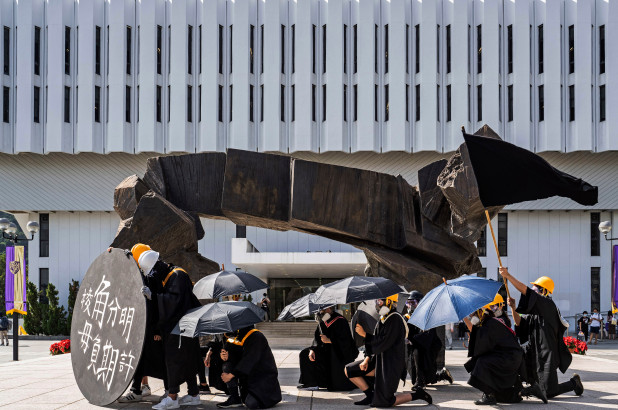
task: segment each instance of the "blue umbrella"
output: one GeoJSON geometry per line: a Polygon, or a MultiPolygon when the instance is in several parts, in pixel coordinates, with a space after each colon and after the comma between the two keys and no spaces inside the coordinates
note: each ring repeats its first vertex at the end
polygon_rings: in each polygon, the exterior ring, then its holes
{"type": "Polygon", "coordinates": [[[492,302],[502,283],[473,276],[464,276],[444,283],[433,289],[423,298],[412,314],[408,322],[416,326],[422,330],[426,330],[450,323],[457,322],[482,307],[492,302]]]}

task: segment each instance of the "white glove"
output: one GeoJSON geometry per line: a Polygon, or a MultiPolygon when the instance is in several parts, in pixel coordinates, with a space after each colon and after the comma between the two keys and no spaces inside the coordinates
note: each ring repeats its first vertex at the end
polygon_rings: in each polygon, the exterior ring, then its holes
{"type": "Polygon", "coordinates": [[[152,298],[152,293],[149,287],[145,286],[144,285],[141,289],[142,294],[149,300],[153,299],[152,298]]]}

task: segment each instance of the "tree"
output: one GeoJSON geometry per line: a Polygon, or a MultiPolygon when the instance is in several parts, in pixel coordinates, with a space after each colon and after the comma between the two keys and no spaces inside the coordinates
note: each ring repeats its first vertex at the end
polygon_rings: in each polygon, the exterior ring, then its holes
{"type": "Polygon", "coordinates": [[[73,281],[69,285],[68,308],[67,307],[68,314],[66,326],[66,330],[65,334],[70,336],[71,332],[72,317],[77,296],[79,289],[79,281],[75,280],[71,280],[73,281]]]}
{"type": "Polygon", "coordinates": [[[50,335],[58,335],[63,333],[66,329],[66,314],[64,306],[59,306],[59,300],[58,295],[59,293],[56,288],[52,283],[49,283],[47,289],[48,307],[46,316],[45,314],[43,329],[45,334],[50,335]]]}
{"type": "Polygon", "coordinates": [[[34,283],[27,281],[27,304],[28,314],[24,316],[24,327],[27,333],[33,335],[43,333],[43,329],[42,327],[44,320],[44,314],[43,309],[44,305],[41,305],[39,301],[40,293],[34,283]]]}

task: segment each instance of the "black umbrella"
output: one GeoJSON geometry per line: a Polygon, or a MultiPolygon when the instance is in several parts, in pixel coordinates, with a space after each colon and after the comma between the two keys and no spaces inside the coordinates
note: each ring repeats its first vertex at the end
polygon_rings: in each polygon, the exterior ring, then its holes
{"type": "Polygon", "coordinates": [[[364,345],[365,338],[360,336],[355,330],[357,324],[360,324],[367,334],[373,334],[374,329],[379,319],[379,315],[373,303],[361,302],[358,306],[356,311],[351,320],[351,325],[354,338],[357,347],[360,347],[364,345]]]}
{"type": "Polygon", "coordinates": [[[229,301],[213,303],[189,310],[180,320],[171,333],[189,337],[196,337],[202,335],[228,333],[263,321],[266,313],[260,308],[250,302],[243,302],[229,301]]]}
{"type": "Polygon", "coordinates": [[[245,294],[268,288],[267,284],[255,276],[246,272],[240,271],[224,271],[226,270],[207,276],[199,280],[195,285],[192,292],[200,299],[218,299],[219,297],[238,294],[245,294]]]}
{"type": "Polygon", "coordinates": [[[406,290],[389,279],[380,277],[352,276],[322,286],[316,290],[314,304],[323,304],[327,305],[342,304],[378,299],[383,299],[406,290]]]}

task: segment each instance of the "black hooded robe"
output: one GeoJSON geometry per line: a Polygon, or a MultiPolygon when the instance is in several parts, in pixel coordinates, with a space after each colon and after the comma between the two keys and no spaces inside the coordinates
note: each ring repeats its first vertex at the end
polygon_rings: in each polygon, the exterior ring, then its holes
{"type": "Polygon", "coordinates": [[[338,313],[333,313],[328,321],[321,321],[316,328],[312,347],[303,349],[299,355],[301,374],[299,383],[309,386],[325,387],[330,391],[338,391],[353,390],[354,386],[345,375],[345,365],[353,361],[358,355],[358,350],[355,345],[347,320],[338,313]],[[314,351],[316,360],[312,362],[307,358],[310,350],[314,351]],[[322,343],[321,334],[326,335],[332,343],[322,343]]]}
{"type": "Polygon", "coordinates": [[[193,384],[197,389],[196,376],[199,370],[197,361],[201,359],[199,348],[199,342],[197,338],[182,337],[171,333],[178,321],[191,309],[201,305],[192,291],[193,287],[191,280],[185,271],[158,260],[148,277],[148,286],[157,293],[157,297],[159,319],[158,326],[163,338],[165,353],[165,360],[169,389],[170,393],[177,393],[178,386],[186,382],[191,390],[189,394],[194,395],[198,393],[193,390],[193,384]]]}
{"type": "Polygon", "coordinates": [[[408,322],[408,340],[410,344],[407,347],[407,364],[408,370],[412,383],[415,384],[421,372],[424,379],[425,384],[432,384],[438,382],[437,363],[438,356],[443,344],[438,336],[435,328],[425,331],[421,330],[408,322]]]}
{"type": "MultiPolygon", "coordinates": [[[[242,355],[238,362],[234,366],[233,374],[238,377],[241,395],[243,402],[247,408],[270,408],[274,406],[282,400],[281,390],[278,379],[278,372],[272,351],[265,336],[260,331],[253,331],[245,340],[242,346],[242,355]]],[[[239,331],[238,340],[242,340],[252,328],[246,328],[239,331]]]]}
{"type": "Polygon", "coordinates": [[[487,394],[494,394],[497,400],[503,402],[517,402],[521,400],[517,394],[521,389],[521,383],[519,379],[519,372],[522,362],[523,352],[512,329],[501,319],[493,317],[487,317],[480,326],[474,326],[471,333],[468,350],[469,359],[464,366],[471,375],[467,383],[487,394]]]}
{"type": "Polygon", "coordinates": [[[392,407],[396,400],[395,396],[399,383],[399,379],[405,381],[406,372],[405,357],[405,343],[407,326],[403,317],[393,308],[383,321],[379,319],[373,334],[367,333],[365,340],[365,346],[367,355],[375,355],[376,361],[375,374],[374,393],[373,400],[371,404],[372,407],[392,407]]]}
{"type": "Polygon", "coordinates": [[[571,354],[563,341],[563,337],[566,327],[562,324],[557,307],[551,299],[540,295],[528,288],[526,294],[521,296],[517,309],[518,313],[527,315],[521,317],[521,322],[516,328],[516,332],[522,344],[529,342],[525,351],[524,358],[526,366],[526,381],[531,384],[538,380],[539,384],[544,388],[548,398],[573,390],[572,382],[558,383],[557,368],[564,374],[572,362],[571,354]]]}

